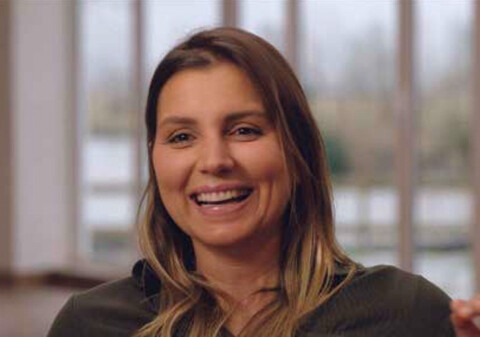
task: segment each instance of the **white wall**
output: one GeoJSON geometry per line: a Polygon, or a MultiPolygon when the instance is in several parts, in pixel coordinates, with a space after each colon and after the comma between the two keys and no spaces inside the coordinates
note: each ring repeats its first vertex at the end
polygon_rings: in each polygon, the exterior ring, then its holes
{"type": "Polygon", "coordinates": [[[10,139],[12,152],[10,156],[13,177],[10,198],[13,204],[13,217],[7,225],[10,229],[10,238],[0,238],[0,248],[4,242],[10,243],[10,261],[0,261],[3,266],[17,274],[34,273],[59,268],[67,263],[72,253],[73,213],[73,138],[74,105],[73,101],[74,79],[73,74],[74,18],[73,1],[24,1],[10,1],[10,70],[9,85],[11,90],[10,123],[11,135],[10,139]]]}

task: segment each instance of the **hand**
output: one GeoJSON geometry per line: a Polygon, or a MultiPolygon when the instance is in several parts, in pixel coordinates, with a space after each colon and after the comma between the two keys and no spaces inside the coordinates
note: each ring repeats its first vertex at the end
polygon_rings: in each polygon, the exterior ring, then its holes
{"type": "Polygon", "coordinates": [[[469,300],[451,300],[450,307],[452,312],[450,318],[454,327],[455,332],[457,337],[480,337],[480,294],[469,300]]]}

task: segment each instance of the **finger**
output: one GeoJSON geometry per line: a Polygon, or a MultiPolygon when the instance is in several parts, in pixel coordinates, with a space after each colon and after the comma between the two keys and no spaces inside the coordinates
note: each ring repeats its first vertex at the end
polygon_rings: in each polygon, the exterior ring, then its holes
{"type": "Polygon", "coordinates": [[[453,313],[450,315],[450,319],[453,325],[456,329],[462,329],[462,330],[466,329],[470,329],[472,326],[472,322],[470,318],[471,317],[465,317],[458,314],[453,313]]]}
{"type": "Polygon", "coordinates": [[[480,332],[480,316],[476,316],[478,317],[474,317],[472,320],[472,322],[478,330],[479,334],[480,332]]]}
{"type": "Polygon", "coordinates": [[[464,302],[466,303],[462,303],[460,306],[459,305],[455,311],[455,313],[459,318],[464,319],[471,319],[471,318],[474,314],[474,310],[470,302],[464,302]]]}
{"type": "Polygon", "coordinates": [[[470,302],[472,308],[476,314],[480,314],[480,295],[475,296],[470,302]]]}
{"type": "Polygon", "coordinates": [[[452,313],[451,318],[452,323],[455,331],[455,335],[458,337],[476,337],[480,336],[480,329],[471,321],[473,320],[467,320],[459,319],[453,314],[452,313]]]}
{"type": "Polygon", "coordinates": [[[479,316],[480,314],[480,298],[476,297],[468,301],[455,301],[457,302],[451,304],[452,313],[453,312],[463,317],[470,317],[479,316]]]}
{"type": "Polygon", "coordinates": [[[464,300],[459,299],[455,299],[450,302],[450,309],[453,311],[459,310],[464,304],[465,306],[466,301],[464,300]]]}

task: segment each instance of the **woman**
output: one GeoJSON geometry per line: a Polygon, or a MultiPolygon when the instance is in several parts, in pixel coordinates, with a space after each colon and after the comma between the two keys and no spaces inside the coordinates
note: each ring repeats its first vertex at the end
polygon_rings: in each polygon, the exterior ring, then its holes
{"type": "MultiPolygon", "coordinates": [[[[365,268],[352,262],[341,250],[334,237],[331,191],[323,143],[300,85],[288,64],[272,46],[257,36],[235,29],[220,28],[195,34],[168,53],[156,70],[149,89],[146,117],[150,178],[146,193],[145,220],[139,228],[141,246],[146,259],[135,264],[132,277],[102,286],[71,298],[57,317],[48,336],[163,336],[289,336],[453,336],[448,296],[424,279],[387,266],[365,268]]],[[[473,317],[480,315],[480,299],[464,302],[452,302],[452,320],[458,337],[480,336],[480,330],[473,324],[473,317]]]]}

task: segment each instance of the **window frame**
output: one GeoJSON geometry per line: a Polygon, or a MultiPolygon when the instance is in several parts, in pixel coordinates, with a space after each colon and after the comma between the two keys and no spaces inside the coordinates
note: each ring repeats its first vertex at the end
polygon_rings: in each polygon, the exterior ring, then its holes
{"type": "MultiPolygon", "coordinates": [[[[411,272],[414,268],[413,217],[416,164],[415,160],[416,118],[415,104],[418,91],[415,85],[414,56],[415,22],[415,2],[411,0],[397,0],[398,31],[396,76],[397,80],[395,91],[395,114],[396,144],[394,151],[396,187],[399,196],[398,200],[399,218],[396,230],[400,238],[397,245],[398,267],[411,272]]],[[[72,198],[76,207],[71,211],[75,229],[72,237],[71,254],[74,260],[83,260],[87,256],[88,236],[81,223],[82,200],[87,189],[82,185],[80,169],[84,160],[82,148],[85,138],[86,125],[85,114],[85,86],[81,45],[80,8],[81,4],[77,0],[73,9],[75,13],[74,69],[75,95],[74,100],[76,109],[75,117],[76,127],[73,136],[75,185],[72,189],[72,198]]],[[[480,291],[480,132],[473,132],[480,129],[480,2],[473,1],[473,78],[471,91],[473,95],[471,141],[473,197],[473,217],[470,230],[475,280],[474,285],[476,293],[480,291]]],[[[133,20],[131,27],[134,49],[132,53],[133,63],[131,87],[138,111],[143,111],[147,89],[145,85],[146,81],[144,70],[146,66],[145,53],[145,1],[131,1],[133,20]]],[[[135,126],[133,135],[135,156],[133,156],[134,178],[130,186],[120,186],[109,184],[93,184],[91,189],[105,192],[130,191],[138,201],[143,193],[142,172],[145,131],[143,124],[143,114],[139,113],[132,120],[135,126]]],[[[285,36],[286,56],[294,69],[298,69],[299,0],[288,0],[284,2],[286,9],[285,36]]],[[[224,26],[238,26],[238,2],[229,0],[221,0],[221,17],[224,26]]]]}

